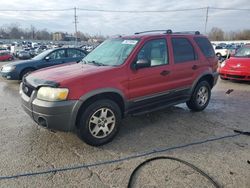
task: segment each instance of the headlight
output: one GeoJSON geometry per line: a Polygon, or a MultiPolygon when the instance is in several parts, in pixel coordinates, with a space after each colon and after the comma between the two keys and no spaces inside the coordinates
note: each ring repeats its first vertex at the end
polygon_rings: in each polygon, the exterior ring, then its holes
{"type": "Polygon", "coordinates": [[[59,88],[45,87],[41,87],[38,91],[37,98],[42,100],[49,101],[61,101],[66,100],[69,92],[70,91],[66,88],[59,88]]]}
{"type": "Polygon", "coordinates": [[[10,72],[14,70],[15,68],[15,66],[3,66],[1,71],[4,72],[10,72]]]}
{"type": "Polygon", "coordinates": [[[220,66],[221,68],[225,66],[226,65],[226,61],[223,61],[220,66]]]}

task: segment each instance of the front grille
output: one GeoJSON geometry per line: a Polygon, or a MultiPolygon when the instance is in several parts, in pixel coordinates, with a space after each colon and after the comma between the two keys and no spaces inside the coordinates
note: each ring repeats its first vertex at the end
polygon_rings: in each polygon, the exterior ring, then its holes
{"type": "Polygon", "coordinates": [[[236,78],[240,79],[244,79],[245,77],[246,76],[234,75],[228,75],[227,73],[227,77],[231,78],[235,78],[238,79],[236,78]]]}
{"type": "Polygon", "coordinates": [[[22,90],[26,95],[30,97],[32,93],[35,89],[35,88],[23,82],[22,86],[22,90]]]}

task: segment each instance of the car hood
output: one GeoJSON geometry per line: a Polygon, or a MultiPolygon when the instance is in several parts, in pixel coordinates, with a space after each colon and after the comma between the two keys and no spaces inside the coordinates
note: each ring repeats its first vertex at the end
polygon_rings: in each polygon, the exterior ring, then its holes
{"type": "Polygon", "coordinates": [[[6,64],[5,66],[19,66],[31,64],[39,62],[41,60],[25,60],[21,61],[17,61],[6,64]]]}
{"type": "Polygon", "coordinates": [[[66,81],[71,82],[69,81],[74,81],[77,77],[77,79],[80,79],[89,75],[97,74],[103,72],[103,71],[112,69],[114,67],[108,66],[98,66],[89,64],[75,63],[68,63],[70,64],[66,64],[49,68],[42,69],[34,72],[27,76],[25,79],[29,84],[35,87],[40,87],[38,86],[44,85],[59,86],[62,82],[66,81]]]}
{"type": "Polygon", "coordinates": [[[226,61],[228,65],[233,66],[237,66],[239,64],[243,66],[247,66],[250,67],[250,58],[244,57],[232,57],[230,58],[226,61]]]}

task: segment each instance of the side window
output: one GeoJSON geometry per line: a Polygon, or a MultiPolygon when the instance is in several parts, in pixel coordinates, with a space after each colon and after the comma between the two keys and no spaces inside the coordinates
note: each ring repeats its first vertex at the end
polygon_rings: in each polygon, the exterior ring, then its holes
{"type": "Polygon", "coordinates": [[[156,66],[161,65],[168,64],[168,58],[167,51],[166,40],[164,39],[155,39],[157,40],[152,40],[145,43],[141,50],[139,52],[137,56],[137,60],[148,61],[150,64],[150,66],[156,66]]]}
{"type": "Polygon", "coordinates": [[[196,58],[197,60],[196,54],[192,45],[188,39],[184,38],[172,38],[172,42],[174,57],[174,62],[177,63],[181,63],[195,60],[196,58]]]}
{"type": "Polygon", "coordinates": [[[216,46],[215,49],[224,49],[220,46],[216,46]]]}
{"type": "Polygon", "coordinates": [[[67,50],[68,56],[68,57],[72,58],[81,57],[85,57],[85,55],[82,51],[75,49],[69,49],[67,50]]]}
{"type": "Polygon", "coordinates": [[[194,39],[196,43],[197,44],[204,55],[204,56],[209,58],[210,57],[214,57],[215,55],[214,49],[213,48],[211,44],[207,38],[201,37],[195,37],[194,39]]]}
{"type": "Polygon", "coordinates": [[[65,50],[63,49],[61,50],[57,50],[53,52],[49,55],[50,59],[62,59],[66,57],[65,52],[65,50]]]}

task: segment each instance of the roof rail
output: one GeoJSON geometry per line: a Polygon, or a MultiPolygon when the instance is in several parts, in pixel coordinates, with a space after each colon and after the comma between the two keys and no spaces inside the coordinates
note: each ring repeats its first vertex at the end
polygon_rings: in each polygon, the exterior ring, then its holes
{"type": "Polygon", "coordinates": [[[140,34],[146,33],[157,32],[163,32],[163,34],[191,34],[200,35],[200,32],[198,31],[188,31],[176,32],[172,32],[172,30],[170,29],[166,30],[153,30],[138,32],[134,33],[135,35],[140,34]]]}
{"type": "Polygon", "coordinates": [[[163,32],[163,34],[172,34],[173,33],[171,29],[167,29],[169,30],[153,30],[138,32],[134,33],[135,35],[144,33],[157,32],[163,32]]]}
{"type": "Polygon", "coordinates": [[[183,31],[181,32],[173,32],[173,34],[191,34],[200,35],[200,32],[198,31],[183,31]]]}

